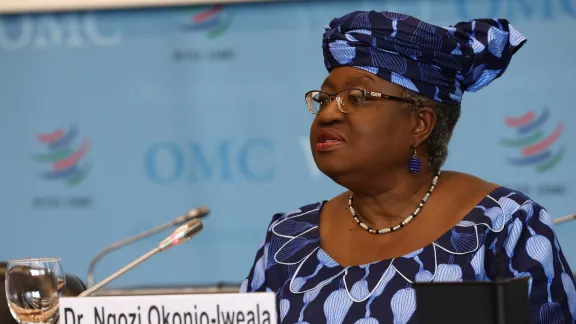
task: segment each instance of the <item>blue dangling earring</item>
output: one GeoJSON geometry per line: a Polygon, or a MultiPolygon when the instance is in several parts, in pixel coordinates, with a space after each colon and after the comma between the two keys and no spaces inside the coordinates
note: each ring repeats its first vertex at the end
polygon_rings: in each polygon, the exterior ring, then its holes
{"type": "Polygon", "coordinates": [[[408,168],[411,173],[416,173],[420,171],[421,166],[421,162],[420,158],[418,158],[416,150],[416,146],[414,146],[414,153],[412,157],[409,161],[408,164],[408,168]]]}

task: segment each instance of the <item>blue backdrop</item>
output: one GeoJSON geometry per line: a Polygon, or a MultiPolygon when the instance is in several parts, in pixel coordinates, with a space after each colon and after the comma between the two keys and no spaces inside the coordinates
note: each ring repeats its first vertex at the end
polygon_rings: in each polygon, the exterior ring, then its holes
{"type": "MultiPolygon", "coordinates": [[[[522,190],[558,217],[575,211],[576,115],[571,98],[576,84],[576,35],[576,0],[498,0],[354,1],[294,2],[182,8],[4,16],[0,17],[0,143],[2,150],[0,165],[2,221],[0,231],[0,259],[35,256],[62,256],[65,269],[84,278],[89,261],[103,246],[167,221],[193,207],[206,204],[213,210],[203,232],[189,244],[164,252],[117,281],[115,285],[240,282],[248,272],[271,215],[334,196],[343,190],[317,171],[311,159],[307,136],[312,117],[305,108],[304,92],[319,87],[325,75],[320,45],[324,24],[352,10],[388,10],[404,12],[443,26],[476,17],[507,17],[530,41],[515,57],[505,77],[479,93],[464,95],[463,115],[454,136],[446,169],[458,169],[522,190]]],[[[97,268],[96,279],[100,279],[156,245],[164,233],[107,256],[97,268]]],[[[576,222],[556,228],[569,261],[576,269],[576,222]]]]}

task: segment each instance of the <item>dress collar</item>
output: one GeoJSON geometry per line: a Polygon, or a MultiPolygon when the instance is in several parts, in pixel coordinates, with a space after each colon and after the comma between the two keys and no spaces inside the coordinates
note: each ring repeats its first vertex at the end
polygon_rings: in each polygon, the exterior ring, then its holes
{"type": "MultiPolygon", "coordinates": [[[[297,266],[289,285],[292,293],[305,293],[321,287],[342,276],[345,287],[351,298],[356,301],[365,300],[382,289],[381,282],[389,280],[396,275],[403,277],[408,283],[438,281],[460,281],[462,276],[461,269],[454,265],[454,257],[473,253],[484,248],[484,241],[488,232],[501,232],[513,213],[521,205],[509,197],[516,194],[501,186],[486,196],[455,226],[429,245],[400,257],[357,266],[341,266],[320,247],[319,216],[325,201],[307,206],[284,215],[269,226],[273,235],[266,249],[272,252],[270,262],[286,265],[297,266]],[[361,281],[363,289],[354,289],[361,281]]],[[[479,281],[485,278],[482,260],[474,258],[471,263],[479,281]]]]}

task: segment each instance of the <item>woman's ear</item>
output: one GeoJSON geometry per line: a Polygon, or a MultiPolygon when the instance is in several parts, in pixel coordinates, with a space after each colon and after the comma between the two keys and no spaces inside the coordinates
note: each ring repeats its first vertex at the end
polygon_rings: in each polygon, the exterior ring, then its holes
{"type": "Polygon", "coordinates": [[[415,125],[412,134],[415,142],[414,145],[418,146],[427,140],[435,126],[436,122],[436,114],[432,108],[427,107],[423,107],[414,112],[415,118],[415,125]]]}

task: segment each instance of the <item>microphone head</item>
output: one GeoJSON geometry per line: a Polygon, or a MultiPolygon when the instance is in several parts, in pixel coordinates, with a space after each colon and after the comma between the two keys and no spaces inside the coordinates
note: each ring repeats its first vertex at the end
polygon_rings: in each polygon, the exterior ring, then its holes
{"type": "Polygon", "coordinates": [[[158,244],[159,251],[162,251],[179,244],[185,243],[198,233],[203,229],[203,223],[198,219],[194,219],[176,229],[171,235],[158,244]]]}
{"type": "Polygon", "coordinates": [[[188,219],[192,219],[203,218],[207,216],[210,212],[209,208],[205,206],[203,206],[196,208],[192,209],[186,213],[185,218],[188,219]]]}
{"type": "Polygon", "coordinates": [[[188,240],[198,233],[203,229],[203,222],[198,219],[194,219],[186,224],[185,223],[186,229],[184,235],[183,234],[184,239],[188,240]]]}

